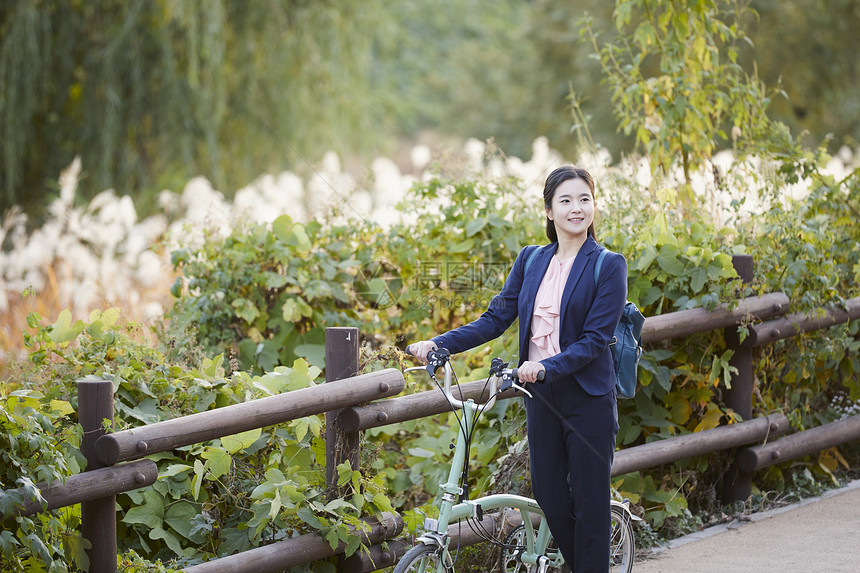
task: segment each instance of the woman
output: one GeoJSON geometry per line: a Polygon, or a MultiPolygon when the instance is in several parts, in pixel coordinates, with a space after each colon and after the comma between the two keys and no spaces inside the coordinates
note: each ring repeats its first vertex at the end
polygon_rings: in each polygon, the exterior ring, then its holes
{"type": "Polygon", "coordinates": [[[546,180],[544,191],[548,245],[522,249],[500,293],[491,302],[487,311],[473,322],[429,340],[411,344],[410,351],[425,363],[428,351],[444,346],[452,353],[462,352],[500,336],[518,317],[520,358],[518,372],[520,380],[529,384],[533,398],[525,398],[533,493],[545,514],[554,537],[569,567],[577,573],[609,571],[610,474],[618,428],[614,368],[609,345],[626,301],[627,269],[623,255],[608,252],[603,261],[597,286],[594,280],[594,266],[601,250],[594,238],[595,197],[593,177],[585,170],[566,165],[553,171],[546,180]],[[544,372],[544,381],[536,383],[539,373],[544,372]]]}

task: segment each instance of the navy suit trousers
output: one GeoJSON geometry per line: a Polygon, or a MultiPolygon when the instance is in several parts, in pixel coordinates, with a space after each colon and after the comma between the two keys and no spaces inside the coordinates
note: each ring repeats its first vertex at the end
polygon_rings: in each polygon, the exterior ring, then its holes
{"type": "Polygon", "coordinates": [[[531,465],[532,487],[535,498],[544,512],[554,539],[573,573],[607,573],[609,565],[610,513],[610,476],[618,428],[615,390],[600,397],[587,394],[574,379],[570,377],[547,384],[528,384],[534,398],[526,397],[527,429],[531,465]]]}

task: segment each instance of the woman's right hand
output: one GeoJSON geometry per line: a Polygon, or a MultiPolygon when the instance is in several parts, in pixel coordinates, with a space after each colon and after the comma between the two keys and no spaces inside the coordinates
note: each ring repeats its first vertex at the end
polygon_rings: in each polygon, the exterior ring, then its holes
{"type": "Polygon", "coordinates": [[[532,383],[537,382],[541,372],[545,372],[545,367],[541,362],[533,361],[526,361],[518,367],[517,371],[519,380],[523,382],[532,383]]]}
{"type": "Polygon", "coordinates": [[[431,340],[419,341],[407,346],[408,351],[423,364],[427,364],[428,362],[427,356],[430,351],[437,349],[437,346],[435,342],[431,340]]]}

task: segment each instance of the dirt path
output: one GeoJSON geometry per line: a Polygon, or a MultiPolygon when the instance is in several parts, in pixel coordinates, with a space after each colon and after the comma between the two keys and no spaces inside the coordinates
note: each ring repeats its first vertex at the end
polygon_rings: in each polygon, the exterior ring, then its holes
{"type": "Polygon", "coordinates": [[[860,480],[856,480],[847,486],[786,507],[753,515],[750,521],[717,526],[675,540],[665,549],[659,550],[634,565],[633,573],[758,573],[767,572],[790,573],[819,573],[860,572],[860,557],[856,554],[860,543],[860,480]]]}

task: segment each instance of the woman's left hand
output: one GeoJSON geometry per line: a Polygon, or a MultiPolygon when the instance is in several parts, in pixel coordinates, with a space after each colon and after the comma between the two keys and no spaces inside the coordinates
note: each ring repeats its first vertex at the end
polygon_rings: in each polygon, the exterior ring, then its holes
{"type": "Polygon", "coordinates": [[[520,381],[525,382],[536,382],[540,372],[545,372],[545,368],[542,363],[534,361],[526,361],[517,368],[517,375],[520,381]]]}

